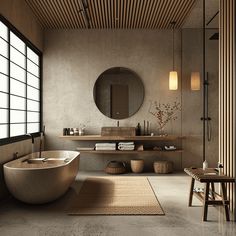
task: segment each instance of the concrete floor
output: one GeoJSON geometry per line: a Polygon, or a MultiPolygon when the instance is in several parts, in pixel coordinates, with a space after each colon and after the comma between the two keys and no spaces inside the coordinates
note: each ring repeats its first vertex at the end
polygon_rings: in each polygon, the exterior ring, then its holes
{"type": "Polygon", "coordinates": [[[210,236],[225,235],[223,236],[236,235],[236,222],[225,222],[224,215],[220,210],[213,207],[209,208],[208,216],[209,222],[201,222],[202,210],[199,201],[194,199],[193,203],[199,207],[187,207],[190,178],[182,173],[166,175],[142,174],[148,177],[159,200],[166,214],[165,216],[67,216],[66,211],[73,196],[80,188],[83,181],[87,176],[95,175],[104,175],[100,172],[79,172],[76,181],[67,193],[60,199],[52,203],[38,206],[32,206],[21,203],[11,198],[6,201],[1,203],[0,214],[0,236],[32,236],[36,235],[59,236],[85,235],[83,236],[104,235],[110,236],[115,235],[130,236],[134,235],[137,236],[160,235],[164,236],[179,235],[183,236],[188,235],[194,236],[203,235],[210,236]]]}

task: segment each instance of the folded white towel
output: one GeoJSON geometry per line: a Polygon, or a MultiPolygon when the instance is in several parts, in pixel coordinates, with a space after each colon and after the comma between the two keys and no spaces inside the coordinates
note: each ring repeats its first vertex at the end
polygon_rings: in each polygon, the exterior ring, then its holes
{"type": "Polygon", "coordinates": [[[95,150],[101,151],[104,150],[102,151],[111,150],[116,150],[116,147],[96,147],[95,150]]]}
{"type": "Polygon", "coordinates": [[[95,146],[98,147],[116,147],[116,143],[96,143],[95,146]]]}
{"type": "Polygon", "coordinates": [[[130,150],[134,150],[134,146],[125,147],[123,146],[118,146],[118,149],[123,151],[128,150],[126,151],[130,150]]]}
{"type": "Polygon", "coordinates": [[[119,142],[118,145],[134,145],[134,142],[119,142]]]}
{"type": "Polygon", "coordinates": [[[134,145],[118,145],[118,147],[123,148],[134,148],[136,146],[134,145]]]}

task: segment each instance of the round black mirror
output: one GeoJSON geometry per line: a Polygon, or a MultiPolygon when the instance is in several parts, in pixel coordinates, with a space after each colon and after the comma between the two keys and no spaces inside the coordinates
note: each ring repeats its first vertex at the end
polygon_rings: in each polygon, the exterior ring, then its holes
{"type": "Polygon", "coordinates": [[[95,83],[94,88],[94,100],[99,110],[106,116],[113,119],[122,119],[127,118],[133,115],[138,111],[141,106],[143,102],[144,96],[144,87],[142,82],[138,75],[134,72],[129,69],[122,67],[115,67],[107,70],[102,73],[98,78],[95,83]]]}

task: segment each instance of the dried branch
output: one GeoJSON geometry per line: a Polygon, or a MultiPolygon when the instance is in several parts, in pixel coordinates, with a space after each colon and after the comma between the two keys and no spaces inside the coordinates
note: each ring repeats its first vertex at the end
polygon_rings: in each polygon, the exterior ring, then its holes
{"type": "Polygon", "coordinates": [[[150,101],[150,105],[148,111],[148,112],[156,118],[160,129],[162,130],[163,128],[169,121],[178,119],[178,117],[176,113],[179,111],[181,111],[181,106],[180,102],[175,101],[173,104],[167,103],[162,103],[155,101],[150,101]]]}

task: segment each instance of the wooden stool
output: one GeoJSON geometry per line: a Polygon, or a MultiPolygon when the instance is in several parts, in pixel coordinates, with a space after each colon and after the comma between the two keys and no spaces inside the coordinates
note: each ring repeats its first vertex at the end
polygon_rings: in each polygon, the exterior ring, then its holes
{"type": "Polygon", "coordinates": [[[203,202],[203,213],[202,220],[207,222],[208,205],[221,205],[224,207],[225,211],[226,220],[228,221],[230,220],[229,211],[229,201],[227,198],[226,187],[226,183],[234,183],[235,179],[231,177],[221,174],[220,174],[213,169],[210,168],[206,170],[204,170],[201,168],[185,168],[184,171],[189,175],[192,177],[191,180],[189,199],[189,201],[188,206],[192,206],[192,201],[193,195],[197,197],[199,200],[203,202]],[[204,192],[198,192],[194,191],[194,188],[195,180],[205,184],[204,192]],[[215,192],[215,190],[214,183],[220,183],[222,192],[222,196],[215,192]],[[210,197],[209,193],[211,193],[210,197]]]}
{"type": "Polygon", "coordinates": [[[169,161],[155,161],[153,166],[154,168],[155,173],[162,174],[170,173],[173,172],[173,162],[169,161]]]}

